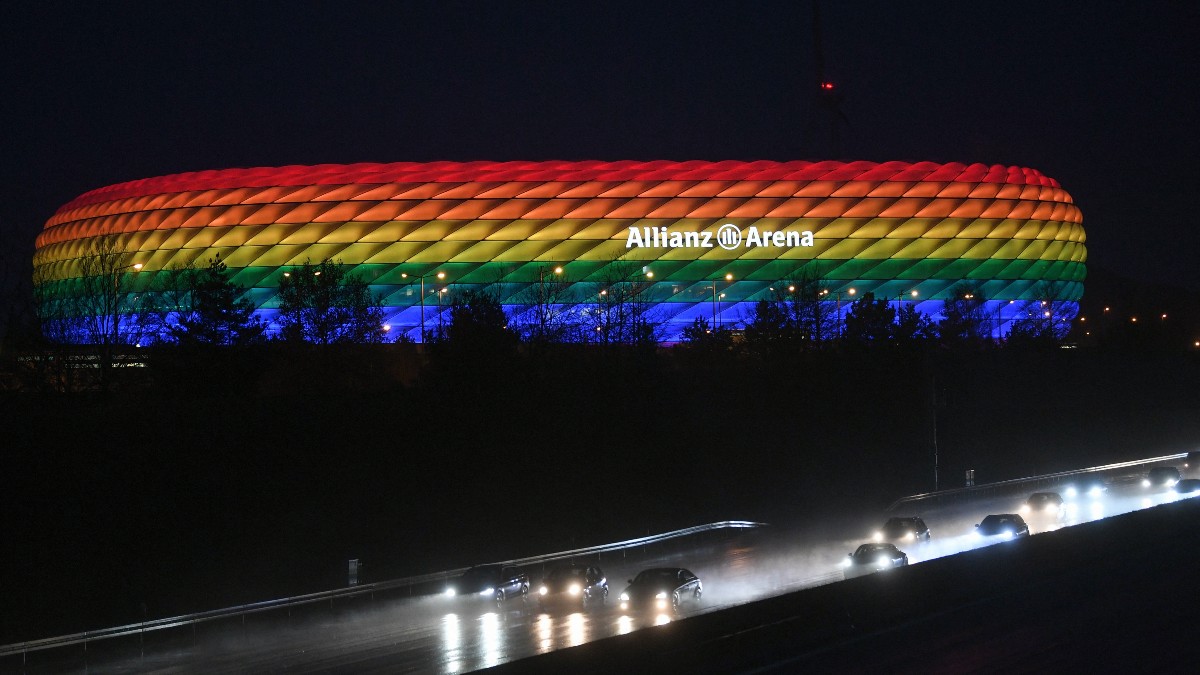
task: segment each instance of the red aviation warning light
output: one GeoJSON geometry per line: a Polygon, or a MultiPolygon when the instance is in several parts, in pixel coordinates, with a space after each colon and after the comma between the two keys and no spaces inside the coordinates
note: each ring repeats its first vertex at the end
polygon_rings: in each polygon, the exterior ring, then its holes
{"type": "Polygon", "coordinates": [[[820,84],[820,88],[826,91],[830,91],[834,89],[834,85],[832,82],[822,81],[820,84]]]}

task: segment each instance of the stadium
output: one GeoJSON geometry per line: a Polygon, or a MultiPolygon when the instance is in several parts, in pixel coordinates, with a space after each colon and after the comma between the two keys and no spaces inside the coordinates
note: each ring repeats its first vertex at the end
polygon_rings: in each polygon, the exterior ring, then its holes
{"type": "MultiPolygon", "coordinates": [[[[579,319],[601,312],[618,289],[653,319],[659,340],[672,341],[698,317],[725,327],[744,325],[757,301],[795,291],[797,278],[818,279],[821,296],[841,321],[847,304],[867,292],[938,318],[946,301],[966,289],[982,297],[990,333],[1000,337],[1036,303],[1055,302],[1057,320],[1072,319],[1084,289],[1086,252],[1081,213],[1058,182],[1032,169],[994,165],[920,162],[620,161],[486,162],[482,161],[299,166],[205,171],[144,179],[92,190],[64,205],[47,222],[35,245],[35,284],[45,298],[96,293],[85,281],[88,257],[103,249],[121,253],[120,282],[145,295],[165,294],[169,270],[219,257],[269,324],[277,313],[280,277],[305,261],[339,260],[368,284],[381,305],[387,330],[420,341],[442,323],[451,299],[467,289],[494,293],[514,322],[537,306],[579,319]]],[[[137,307],[126,302],[109,310],[122,322],[138,322],[137,307]]]]}

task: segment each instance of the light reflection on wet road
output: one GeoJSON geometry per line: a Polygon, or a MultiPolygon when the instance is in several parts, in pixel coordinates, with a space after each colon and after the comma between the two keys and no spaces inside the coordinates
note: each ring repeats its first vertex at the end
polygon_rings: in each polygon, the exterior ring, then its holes
{"type": "MultiPolygon", "coordinates": [[[[840,579],[838,563],[881,523],[879,514],[862,519],[860,530],[839,533],[766,531],[748,533],[679,553],[629,563],[601,561],[610,583],[611,600],[606,606],[543,612],[534,598],[509,600],[500,607],[483,599],[431,596],[415,599],[387,599],[351,612],[290,622],[265,616],[252,627],[212,630],[190,648],[159,651],[129,660],[89,664],[89,673],[298,671],[462,673],[637,630],[662,626],[676,619],[840,579]],[[684,604],[679,616],[624,614],[614,600],[638,570],[656,566],[686,566],[702,578],[705,594],[699,606],[684,604]]],[[[914,563],[993,543],[973,537],[973,527],[986,513],[1016,513],[1025,495],[985,498],[925,509],[899,509],[894,515],[921,515],[930,526],[934,539],[926,544],[902,546],[914,563]]],[[[1167,491],[1148,491],[1127,480],[1099,499],[1068,500],[1062,520],[1036,515],[1029,518],[1033,534],[1180,499],[1167,491]]]]}

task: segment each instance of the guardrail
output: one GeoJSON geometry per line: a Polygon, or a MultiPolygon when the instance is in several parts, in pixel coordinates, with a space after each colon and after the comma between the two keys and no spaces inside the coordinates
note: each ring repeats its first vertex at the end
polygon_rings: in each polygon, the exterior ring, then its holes
{"type": "Polygon", "coordinates": [[[886,511],[890,512],[903,504],[930,499],[936,499],[1001,490],[1029,484],[1038,485],[1061,481],[1062,479],[1092,473],[1103,473],[1124,468],[1186,458],[1188,453],[1175,454],[1073,470],[1022,478],[1011,479],[967,487],[956,488],[902,497],[888,506],[886,511]]]}
{"type": "MultiPolygon", "coordinates": [[[[78,645],[86,645],[90,642],[145,633],[243,615],[287,608],[398,589],[447,580],[464,572],[467,567],[433,573],[253,603],[72,634],[15,643],[0,646],[0,657],[78,645]]],[[[728,529],[748,529],[762,527],[767,524],[748,521],[721,521],[713,523],[607,544],[500,562],[523,567],[565,559],[628,549],[713,531],[728,529]]]]}

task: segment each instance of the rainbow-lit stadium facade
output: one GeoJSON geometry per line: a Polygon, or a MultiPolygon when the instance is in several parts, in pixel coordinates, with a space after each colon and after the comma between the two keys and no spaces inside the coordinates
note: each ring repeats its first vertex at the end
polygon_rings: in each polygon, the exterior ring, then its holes
{"type": "Polygon", "coordinates": [[[1049,288],[1063,305],[1076,308],[1083,291],[1086,251],[1080,211],[1056,181],[1027,168],[922,162],[620,161],[485,162],[481,161],[300,166],[204,171],[137,180],[87,192],[59,209],[38,236],[35,260],[39,283],[69,290],[81,273],[81,261],[101,238],[141,266],[131,282],[144,292],[161,290],[165,270],[220,256],[267,321],[273,320],[280,276],[293,265],[331,259],[350,265],[381,299],[387,325],[419,341],[422,319],[432,325],[443,310],[438,301],[466,288],[488,287],[512,314],[526,306],[529,288],[558,267],[571,289],[560,300],[564,311],[587,312],[616,270],[636,270],[640,280],[639,302],[650,303],[667,342],[698,317],[732,326],[746,321],[756,301],[772,297],[777,286],[802,274],[819,274],[830,302],[848,302],[850,289],[909,304],[936,318],[946,299],[967,283],[984,297],[997,335],[1030,302],[1049,288]],[[752,232],[796,233],[757,245],[744,239],[734,246],[717,232],[727,224],[748,238],[752,232]],[[650,235],[695,232],[691,239],[650,241],[650,235]]]}

